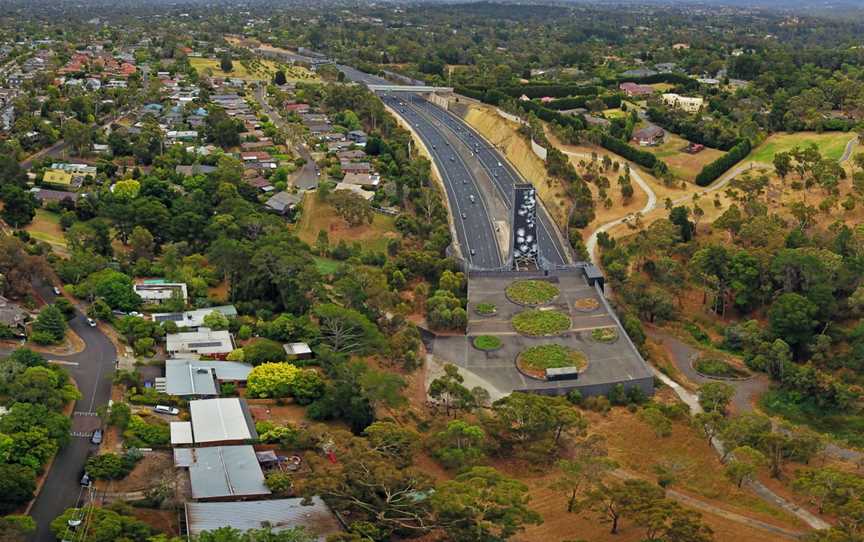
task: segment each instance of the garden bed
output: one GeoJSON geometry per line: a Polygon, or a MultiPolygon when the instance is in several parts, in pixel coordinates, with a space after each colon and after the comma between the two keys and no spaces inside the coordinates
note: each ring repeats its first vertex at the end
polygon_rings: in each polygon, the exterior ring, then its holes
{"type": "Polygon", "coordinates": [[[736,380],[746,379],[750,377],[750,373],[743,369],[735,366],[726,360],[720,358],[708,356],[703,356],[693,361],[692,366],[694,370],[702,376],[709,378],[736,380]]]}
{"type": "Polygon", "coordinates": [[[616,328],[612,327],[606,327],[604,328],[598,328],[591,331],[591,337],[595,342],[608,344],[616,341],[619,337],[618,333],[616,328]]]}
{"type": "Polygon", "coordinates": [[[519,280],[510,284],[506,289],[506,295],[509,300],[517,304],[524,305],[540,305],[551,302],[560,294],[560,290],[555,286],[547,281],[535,280],[519,280]]]}
{"type": "Polygon", "coordinates": [[[517,368],[524,374],[533,378],[546,380],[546,369],[569,367],[574,367],[581,372],[588,366],[588,360],[583,353],[559,344],[545,344],[528,348],[519,354],[516,361],[517,368]]]}
{"type": "Polygon", "coordinates": [[[482,316],[491,316],[497,314],[497,308],[495,304],[489,303],[477,303],[474,307],[474,311],[477,315],[482,316]]]}
{"type": "Polygon", "coordinates": [[[485,335],[480,335],[473,338],[472,345],[477,349],[483,351],[494,351],[500,349],[503,345],[501,339],[495,336],[485,335]]]}
{"type": "Polygon", "coordinates": [[[515,330],[522,334],[532,336],[550,336],[559,335],[569,330],[571,323],[570,317],[566,314],[562,312],[553,310],[526,310],[514,316],[511,322],[515,330]]]}
{"type": "Polygon", "coordinates": [[[581,312],[591,312],[596,310],[600,307],[600,303],[595,298],[591,297],[577,299],[574,303],[574,308],[581,312]]]}

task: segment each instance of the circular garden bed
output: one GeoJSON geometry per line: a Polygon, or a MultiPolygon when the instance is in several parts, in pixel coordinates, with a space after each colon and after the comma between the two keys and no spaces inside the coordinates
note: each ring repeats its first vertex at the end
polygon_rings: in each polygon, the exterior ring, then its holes
{"type": "Polygon", "coordinates": [[[560,290],[555,286],[547,281],[537,280],[519,280],[512,283],[507,287],[506,292],[507,298],[516,303],[522,305],[539,305],[547,303],[553,300],[560,294],[560,290]]]}
{"type": "Polygon", "coordinates": [[[516,359],[517,368],[525,375],[538,379],[546,379],[545,369],[568,367],[576,367],[580,372],[588,366],[588,360],[582,352],[557,344],[545,344],[531,347],[521,352],[516,359]]]}
{"type": "Polygon", "coordinates": [[[495,336],[485,335],[480,335],[473,338],[472,343],[475,348],[482,351],[492,351],[500,349],[502,347],[502,343],[501,339],[495,336]]]}
{"type": "Polygon", "coordinates": [[[511,322],[515,330],[522,334],[532,336],[549,336],[558,335],[570,329],[571,322],[570,317],[566,314],[562,312],[553,310],[538,310],[534,309],[521,312],[514,316],[511,322]]]}
{"type": "Polygon", "coordinates": [[[618,333],[615,327],[606,327],[604,328],[599,328],[591,330],[591,338],[595,341],[601,343],[611,343],[615,342],[618,338],[618,333]]]}
{"type": "Polygon", "coordinates": [[[600,305],[599,301],[592,297],[588,297],[577,299],[574,303],[574,308],[579,311],[584,312],[591,312],[598,309],[600,305]]]}
{"type": "Polygon", "coordinates": [[[700,375],[711,378],[736,380],[745,379],[750,377],[750,373],[743,369],[738,367],[723,359],[709,356],[703,356],[693,362],[692,366],[700,375]]]}
{"type": "Polygon", "coordinates": [[[497,314],[497,308],[495,304],[489,303],[477,303],[474,307],[475,313],[481,316],[491,316],[497,314]]]}

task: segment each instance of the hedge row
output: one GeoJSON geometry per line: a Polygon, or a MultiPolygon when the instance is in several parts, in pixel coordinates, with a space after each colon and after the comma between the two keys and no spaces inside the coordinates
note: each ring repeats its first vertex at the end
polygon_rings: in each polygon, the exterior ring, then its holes
{"type": "Polygon", "coordinates": [[[557,99],[543,105],[551,110],[565,110],[577,108],[584,108],[588,101],[599,99],[605,104],[606,108],[616,108],[620,107],[623,97],[619,94],[614,94],[603,96],[579,96],[557,99]]]}
{"type": "Polygon", "coordinates": [[[696,177],[695,181],[698,186],[707,186],[736,164],[747,156],[751,150],[751,145],[749,139],[744,139],[740,141],[725,154],[714,161],[705,166],[696,177]]]}
{"type": "Polygon", "coordinates": [[[641,77],[628,77],[620,76],[615,80],[617,83],[628,82],[632,82],[640,84],[649,84],[664,83],[685,86],[693,86],[698,85],[698,81],[686,75],[675,73],[659,73],[657,74],[641,77]]]}
{"type": "Polygon", "coordinates": [[[562,126],[578,130],[582,130],[585,126],[581,118],[575,116],[563,114],[543,106],[535,102],[529,101],[521,101],[517,103],[522,109],[528,112],[533,112],[539,119],[549,122],[554,122],[562,126]]]}
{"type": "Polygon", "coordinates": [[[649,152],[640,150],[630,145],[622,140],[605,133],[600,133],[600,142],[601,146],[615,153],[648,169],[653,169],[658,168],[662,171],[666,171],[667,167],[665,163],[660,160],[653,154],[649,152]]]}

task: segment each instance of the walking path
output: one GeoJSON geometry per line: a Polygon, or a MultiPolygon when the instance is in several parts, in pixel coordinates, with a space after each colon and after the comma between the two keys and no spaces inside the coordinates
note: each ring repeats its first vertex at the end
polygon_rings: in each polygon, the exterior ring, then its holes
{"type": "Polygon", "coordinates": [[[857,136],[848,141],[844,150],[843,154],[839,160],[840,164],[844,162],[850,158],[854,146],[858,139],[857,136]]]}

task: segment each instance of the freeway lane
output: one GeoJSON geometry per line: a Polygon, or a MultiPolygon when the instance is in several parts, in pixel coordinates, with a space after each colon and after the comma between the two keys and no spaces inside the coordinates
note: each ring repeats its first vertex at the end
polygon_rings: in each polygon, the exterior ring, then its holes
{"type": "MultiPolygon", "coordinates": [[[[511,207],[513,198],[513,185],[526,182],[505,158],[490,144],[471,127],[457,116],[416,95],[409,99],[445,126],[469,148],[493,180],[507,207],[511,207]]],[[[539,221],[538,236],[539,249],[541,257],[554,266],[561,266],[569,263],[569,248],[565,246],[557,231],[557,227],[542,205],[538,210],[539,221]]]]}
{"type": "Polygon", "coordinates": [[[404,119],[416,132],[430,153],[442,178],[452,213],[458,242],[462,248],[463,255],[473,268],[482,269],[498,269],[504,264],[484,198],[466,164],[437,127],[401,98],[385,94],[381,99],[404,119]]]}

